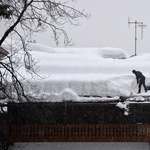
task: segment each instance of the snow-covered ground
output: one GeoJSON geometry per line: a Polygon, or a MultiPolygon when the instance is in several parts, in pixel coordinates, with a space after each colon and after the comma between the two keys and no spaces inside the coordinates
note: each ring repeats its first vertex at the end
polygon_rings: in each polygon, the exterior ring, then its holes
{"type": "MultiPolygon", "coordinates": [[[[31,51],[30,52],[35,60],[39,60],[38,64],[40,68],[38,74],[45,79],[34,80],[30,80],[31,83],[37,85],[32,89],[29,84],[25,83],[24,84],[26,87],[27,92],[37,95],[44,93],[47,97],[47,101],[60,101],[64,100],[83,101],[105,101],[112,99],[116,100],[121,96],[130,96],[132,92],[132,94],[136,94],[138,87],[134,89],[136,85],[136,80],[135,75],[131,73],[133,69],[140,71],[146,76],[146,85],[150,85],[150,53],[140,54],[135,57],[131,57],[127,54],[125,50],[118,48],[112,48],[108,47],[102,48],[54,48],[39,44],[40,43],[30,43],[28,47],[31,51]]],[[[26,73],[23,67],[20,68],[20,72],[29,78],[29,73],[26,73]]],[[[10,49],[7,44],[11,41],[7,40],[7,42],[3,44],[3,47],[8,50],[10,49]]],[[[142,95],[150,95],[149,90],[147,93],[143,93],[143,86],[142,89],[142,95]]]]}
{"type": "Polygon", "coordinates": [[[42,142],[44,143],[16,143],[16,144],[18,147],[18,149],[29,150],[34,150],[32,149],[41,150],[149,150],[149,143],[141,142],[124,142],[126,143],[120,142],[66,142],[56,142],[46,143],[42,142]]]}

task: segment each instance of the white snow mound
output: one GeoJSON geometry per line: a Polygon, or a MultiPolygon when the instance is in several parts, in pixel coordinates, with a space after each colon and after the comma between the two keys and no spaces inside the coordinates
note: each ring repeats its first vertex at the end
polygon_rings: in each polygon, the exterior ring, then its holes
{"type": "MultiPolygon", "coordinates": [[[[47,93],[51,99],[48,100],[59,101],[66,100],[80,101],[82,97],[88,97],[90,98],[85,100],[89,101],[93,98],[90,97],[98,97],[100,98],[105,97],[109,97],[128,96],[132,93],[137,93],[138,89],[138,86],[134,89],[136,85],[136,78],[132,71],[133,70],[141,71],[146,78],[146,85],[150,87],[150,53],[145,54],[141,54],[130,58],[128,54],[123,50],[119,48],[112,48],[108,47],[100,48],[53,48],[37,43],[29,43],[28,47],[30,51],[29,51],[35,60],[39,60],[38,64],[39,68],[37,74],[45,78],[41,80],[34,80],[32,77],[25,68],[23,64],[23,57],[19,65],[18,63],[15,68],[21,75],[30,80],[28,81],[36,86],[31,87],[26,81],[23,82],[26,92],[36,94],[47,93]]],[[[6,42],[2,45],[8,50],[12,50],[8,48],[8,47],[11,42],[6,40],[6,42]]],[[[21,48],[19,42],[12,42],[14,46],[16,43],[16,48],[21,48]]],[[[37,69],[36,66],[31,66],[31,69],[37,69]]],[[[20,52],[16,57],[20,56],[24,52],[20,52]]],[[[142,86],[142,93],[144,90],[142,86]]],[[[96,101],[96,99],[93,100],[96,101]]]]}
{"type": "Polygon", "coordinates": [[[104,58],[108,58],[121,59],[125,59],[129,57],[128,53],[126,52],[122,49],[118,48],[104,47],[105,48],[100,48],[99,51],[99,55],[100,53],[103,57],[104,58]]]}
{"type": "Polygon", "coordinates": [[[51,101],[55,101],[53,102],[58,101],[56,102],[65,101],[78,101],[80,99],[78,95],[70,89],[67,89],[67,88],[63,90],[59,93],[51,94],[51,99],[50,97],[51,101]]]}

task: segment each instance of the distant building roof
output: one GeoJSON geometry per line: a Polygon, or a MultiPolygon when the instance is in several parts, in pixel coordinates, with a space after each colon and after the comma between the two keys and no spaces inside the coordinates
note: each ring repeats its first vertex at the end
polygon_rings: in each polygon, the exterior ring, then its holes
{"type": "Polygon", "coordinates": [[[0,59],[1,59],[9,54],[9,52],[7,52],[4,48],[0,47],[0,59]]]}

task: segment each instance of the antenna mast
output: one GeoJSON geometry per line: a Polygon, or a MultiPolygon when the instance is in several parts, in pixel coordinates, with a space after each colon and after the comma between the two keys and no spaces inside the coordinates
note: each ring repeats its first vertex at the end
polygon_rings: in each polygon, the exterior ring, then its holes
{"type": "Polygon", "coordinates": [[[137,25],[141,27],[141,40],[143,37],[143,27],[147,25],[143,25],[143,22],[139,22],[135,20],[134,22],[130,22],[129,17],[128,19],[128,24],[130,25],[131,24],[135,24],[135,57],[137,55],[136,51],[138,50],[136,50],[137,48],[136,44],[137,46],[137,25]]]}

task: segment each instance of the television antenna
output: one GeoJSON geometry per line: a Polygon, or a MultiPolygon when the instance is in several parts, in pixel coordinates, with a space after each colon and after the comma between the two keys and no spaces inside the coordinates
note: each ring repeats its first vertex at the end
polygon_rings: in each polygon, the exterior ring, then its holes
{"type": "Polygon", "coordinates": [[[135,57],[137,54],[136,53],[137,49],[136,51],[137,47],[136,44],[137,46],[137,24],[140,28],[141,26],[141,39],[143,39],[143,27],[146,27],[146,25],[143,25],[143,22],[139,22],[136,20],[133,22],[130,21],[130,18],[128,18],[128,24],[130,25],[131,24],[135,24],[135,57]]]}
{"type": "Polygon", "coordinates": [[[143,25],[143,22],[142,24],[137,26],[141,27],[141,40],[143,40],[143,28],[147,26],[148,25],[143,25]]]}

